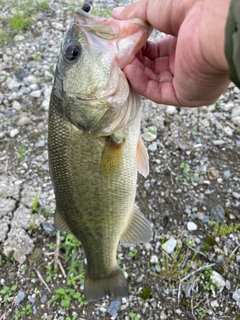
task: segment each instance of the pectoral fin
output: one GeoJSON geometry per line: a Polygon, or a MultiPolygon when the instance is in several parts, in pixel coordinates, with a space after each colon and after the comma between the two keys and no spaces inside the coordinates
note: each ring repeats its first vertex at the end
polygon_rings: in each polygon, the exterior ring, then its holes
{"type": "Polygon", "coordinates": [[[149,173],[149,158],[147,150],[141,137],[142,136],[139,136],[138,145],[137,143],[136,160],[136,165],[138,172],[146,178],[149,173]]]}
{"type": "Polygon", "coordinates": [[[100,171],[101,175],[105,177],[113,174],[120,171],[122,167],[122,155],[125,138],[117,134],[112,134],[114,135],[109,136],[107,143],[103,151],[101,161],[100,167],[100,171]]]}
{"type": "Polygon", "coordinates": [[[120,241],[122,245],[126,246],[143,243],[146,243],[150,241],[152,237],[152,229],[150,224],[143,215],[137,206],[134,204],[133,210],[127,228],[122,235],[120,241]]]}
{"type": "Polygon", "coordinates": [[[55,226],[58,230],[68,233],[72,233],[69,227],[63,218],[61,214],[57,208],[56,208],[55,212],[54,221],[55,226]]]}

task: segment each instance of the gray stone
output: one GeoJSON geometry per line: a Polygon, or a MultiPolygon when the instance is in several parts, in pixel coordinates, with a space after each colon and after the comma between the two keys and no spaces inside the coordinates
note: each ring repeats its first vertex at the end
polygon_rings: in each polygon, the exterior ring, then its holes
{"type": "Polygon", "coordinates": [[[114,300],[113,302],[112,300],[109,306],[108,311],[109,315],[113,317],[114,316],[116,315],[121,305],[121,300],[114,300]]]}
{"type": "Polygon", "coordinates": [[[26,38],[22,35],[15,35],[17,36],[13,36],[15,37],[13,38],[15,42],[20,42],[24,40],[26,38]]]}
{"type": "Polygon", "coordinates": [[[211,209],[211,215],[213,219],[213,220],[217,221],[224,222],[226,221],[224,208],[219,204],[220,205],[217,205],[211,209]]]}
{"type": "Polygon", "coordinates": [[[174,106],[169,105],[166,110],[166,113],[170,115],[175,115],[173,114],[177,113],[177,108],[174,106]]]}
{"type": "Polygon", "coordinates": [[[0,197],[0,218],[1,218],[5,215],[13,211],[16,205],[16,201],[15,200],[10,198],[6,198],[0,197]]]}
{"type": "Polygon", "coordinates": [[[212,275],[210,277],[211,280],[213,284],[214,284],[219,288],[225,287],[226,283],[225,280],[222,275],[221,276],[218,272],[214,271],[213,271],[212,275]]]}
{"type": "Polygon", "coordinates": [[[19,130],[17,129],[12,129],[9,133],[10,137],[12,138],[18,135],[19,134],[19,130]]]}
{"type": "Polygon", "coordinates": [[[14,100],[12,104],[12,108],[18,111],[21,110],[21,105],[18,101],[14,100]]]}
{"type": "Polygon", "coordinates": [[[22,115],[24,116],[21,116],[17,123],[18,126],[24,126],[32,123],[31,119],[30,119],[26,116],[22,115]]]}
{"type": "Polygon", "coordinates": [[[240,193],[234,192],[232,192],[233,197],[237,199],[240,199],[240,193]]]}
{"type": "Polygon", "coordinates": [[[165,242],[162,246],[163,250],[170,254],[173,252],[177,244],[177,240],[173,239],[175,238],[171,238],[165,242]]]}
{"type": "Polygon", "coordinates": [[[233,118],[232,120],[235,125],[240,126],[240,116],[233,118]]]}
{"type": "Polygon", "coordinates": [[[240,288],[239,288],[235,290],[232,297],[233,299],[234,300],[238,302],[240,302],[240,288]]]}
{"type": "Polygon", "coordinates": [[[187,224],[187,228],[189,231],[193,231],[197,230],[197,225],[193,222],[189,221],[187,224]]]}
{"type": "Polygon", "coordinates": [[[154,142],[152,143],[148,146],[148,150],[154,152],[157,150],[157,144],[158,143],[154,142]]]}
{"type": "Polygon", "coordinates": [[[9,218],[5,216],[6,217],[3,217],[0,221],[0,227],[1,225],[0,232],[0,242],[4,241],[6,239],[7,233],[9,229],[10,222],[9,218]]]}
{"type": "Polygon", "coordinates": [[[41,97],[41,95],[42,91],[40,90],[34,90],[36,91],[32,91],[29,95],[32,97],[37,98],[41,97]]]}
{"type": "Polygon", "coordinates": [[[17,295],[17,299],[14,301],[15,305],[18,305],[19,304],[25,299],[26,295],[23,291],[19,290],[17,295]]]}

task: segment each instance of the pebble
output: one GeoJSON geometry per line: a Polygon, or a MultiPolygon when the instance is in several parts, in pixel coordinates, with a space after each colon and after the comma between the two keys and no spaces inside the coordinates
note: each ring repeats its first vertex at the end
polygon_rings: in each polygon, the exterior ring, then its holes
{"type": "Polygon", "coordinates": [[[12,138],[18,135],[19,134],[19,130],[17,129],[12,129],[9,134],[11,138],[12,138]]]}
{"type": "Polygon", "coordinates": [[[18,126],[24,126],[32,123],[31,119],[30,119],[26,116],[21,116],[17,123],[18,126]]]}
{"type": "Polygon", "coordinates": [[[207,171],[208,172],[208,176],[210,180],[214,180],[218,178],[219,178],[220,174],[218,170],[217,169],[213,167],[209,167],[207,171]]]}
{"type": "Polygon", "coordinates": [[[166,113],[170,115],[175,115],[173,114],[177,113],[177,108],[174,106],[169,105],[166,110],[166,113]]]}
{"type": "Polygon", "coordinates": [[[150,260],[150,264],[151,263],[155,264],[158,263],[159,259],[158,260],[158,256],[154,255],[152,255],[150,260]]]}
{"type": "Polygon", "coordinates": [[[14,301],[15,305],[18,305],[19,304],[25,299],[26,295],[23,291],[19,290],[17,295],[17,299],[14,301]]]}
{"type": "Polygon", "coordinates": [[[110,305],[107,312],[108,312],[111,317],[112,315],[112,317],[116,315],[119,310],[119,309],[121,305],[121,300],[113,300],[115,301],[111,301],[110,305]]]}
{"type": "Polygon", "coordinates": [[[219,146],[225,144],[225,141],[223,140],[214,140],[213,143],[214,145],[219,146]]]}
{"type": "Polygon", "coordinates": [[[211,280],[213,284],[215,284],[218,288],[225,287],[226,283],[225,280],[222,275],[221,276],[218,272],[214,271],[213,271],[211,276],[210,277],[211,280]]]}
{"type": "Polygon", "coordinates": [[[13,36],[15,37],[13,38],[15,42],[20,42],[24,40],[26,38],[22,35],[15,35],[17,36],[13,36]]]}
{"type": "Polygon", "coordinates": [[[211,215],[213,219],[213,220],[223,222],[227,221],[226,220],[225,215],[225,211],[223,207],[220,204],[215,206],[211,209],[211,215]]]}
{"type": "Polygon", "coordinates": [[[57,231],[57,229],[55,228],[56,227],[47,223],[42,223],[42,226],[44,230],[48,235],[52,237],[56,235],[57,231]]]}
{"type": "Polygon", "coordinates": [[[202,220],[204,216],[204,213],[200,212],[197,212],[197,218],[200,220],[202,220]]]}
{"type": "Polygon", "coordinates": [[[235,290],[232,297],[233,299],[234,300],[238,302],[240,302],[240,288],[239,288],[235,290]]]}
{"type": "Polygon", "coordinates": [[[219,307],[219,304],[217,300],[214,300],[210,302],[210,304],[212,308],[216,308],[219,307]]]}
{"type": "Polygon", "coordinates": [[[225,178],[230,178],[231,177],[231,173],[230,170],[227,170],[223,171],[223,174],[225,178]]]}
{"type": "Polygon", "coordinates": [[[193,231],[197,230],[197,226],[193,221],[192,223],[191,221],[187,223],[187,228],[189,231],[193,231]]]}
{"type": "Polygon", "coordinates": [[[150,126],[152,127],[145,128],[144,130],[143,137],[142,135],[144,141],[150,142],[154,141],[157,137],[157,128],[154,126],[150,126]]]}
{"type": "Polygon", "coordinates": [[[233,197],[237,199],[240,199],[240,194],[236,192],[232,192],[233,197]]]}
{"type": "Polygon", "coordinates": [[[29,95],[32,97],[37,98],[41,97],[42,90],[34,90],[36,91],[32,91],[29,95]]]}
{"type": "Polygon", "coordinates": [[[162,246],[163,250],[167,252],[169,254],[171,254],[174,250],[177,244],[177,240],[173,239],[175,238],[171,238],[165,242],[162,246]]]}
{"type": "Polygon", "coordinates": [[[51,25],[54,29],[62,31],[60,30],[64,30],[64,28],[63,24],[56,22],[52,22],[51,25]]]}
{"type": "Polygon", "coordinates": [[[157,150],[157,144],[158,143],[154,142],[152,143],[148,146],[148,150],[154,152],[157,150]]]}
{"type": "Polygon", "coordinates": [[[21,110],[21,105],[18,101],[14,100],[12,104],[12,108],[18,111],[21,110]]]}

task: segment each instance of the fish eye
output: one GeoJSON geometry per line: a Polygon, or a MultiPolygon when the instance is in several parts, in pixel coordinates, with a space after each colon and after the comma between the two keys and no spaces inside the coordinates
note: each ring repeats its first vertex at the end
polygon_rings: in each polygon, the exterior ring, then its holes
{"type": "Polygon", "coordinates": [[[64,49],[64,56],[69,62],[73,62],[77,60],[80,56],[82,51],[80,44],[77,42],[71,42],[66,45],[64,49]]]}

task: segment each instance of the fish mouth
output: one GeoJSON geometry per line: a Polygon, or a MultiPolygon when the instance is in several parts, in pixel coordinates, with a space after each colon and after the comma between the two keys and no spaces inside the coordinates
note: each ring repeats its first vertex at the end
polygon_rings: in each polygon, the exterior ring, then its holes
{"type": "Polygon", "coordinates": [[[86,34],[86,39],[93,44],[94,40],[91,34],[96,36],[99,41],[104,40],[108,42],[103,46],[106,48],[112,50],[115,48],[115,60],[121,70],[128,64],[132,62],[134,58],[137,53],[143,46],[146,42],[152,31],[152,27],[145,21],[139,18],[135,18],[128,20],[117,20],[113,18],[104,18],[95,16],[88,12],[87,12],[80,8],[76,8],[74,18],[74,24],[86,34]]]}

